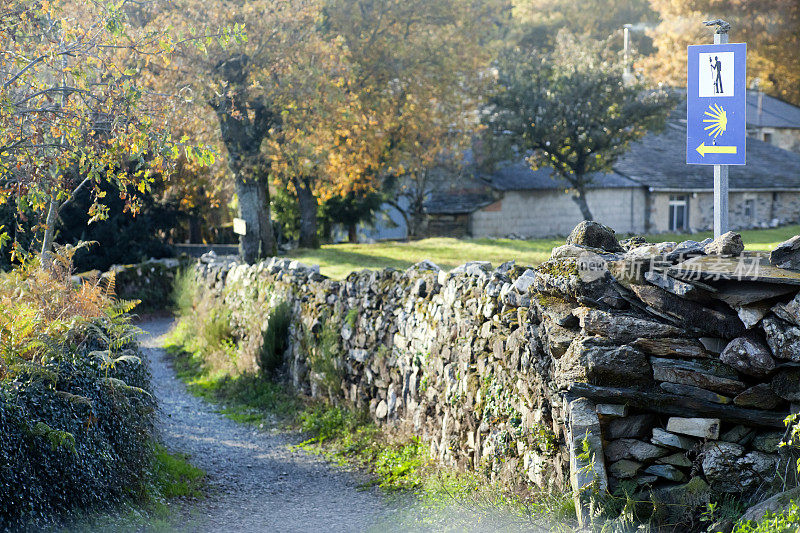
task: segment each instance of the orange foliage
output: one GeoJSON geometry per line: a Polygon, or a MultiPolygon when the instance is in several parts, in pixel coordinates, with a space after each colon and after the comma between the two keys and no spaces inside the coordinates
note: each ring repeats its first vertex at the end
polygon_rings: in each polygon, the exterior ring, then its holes
{"type": "Polygon", "coordinates": [[[651,78],[676,86],[684,86],[686,82],[686,46],[692,44],[703,44],[713,42],[712,30],[705,28],[701,21],[721,18],[731,23],[730,42],[748,42],[748,81],[759,78],[761,88],[767,92],[800,106],[800,13],[800,1],[790,0],[651,0],[652,7],[661,16],[661,22],[651,33],[657,52],[652,56],[642,60],[642,65],[651,78]]]}

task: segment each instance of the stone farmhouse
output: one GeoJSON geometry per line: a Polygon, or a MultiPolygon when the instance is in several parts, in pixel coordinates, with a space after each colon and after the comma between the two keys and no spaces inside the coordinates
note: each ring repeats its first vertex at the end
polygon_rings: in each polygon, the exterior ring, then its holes
{"type": "Polygon", "coordinates": [[[787,150],[800,152],[800,108],[776,98],[767,95],[759,91],[748,91],[747,98],[746,118],[749,136],[766,142],[787,150]]]}
{"type": "MultiPolygon", "coordinates": [[[[587,199],[594,218],[621,233],[644,233],[698,231],[711,229],[713,224],[713,166],[685,165],[685,106],[675,110],[663,132],[647,134],[614,164],[612,173],[595,175],[587,199]]],[[[427,203],[429,236],[505,237],[534,238],[567,234],[581,219],[580,211],[566,190],[567,184],[554,178],[549,168],[532,171],[524,161],[513,161],[499,166],[490,173],[476,172],[472,180],[460,183],[458,189],[436,192],[427,203]]],[[[747,166],[730,166],[730,224],[736,229],[774,226],[800,222],[800,154],[786,149],[795,147],[795,134],[800,144],[800,109],[754,92],[748,100],[748,124],[752,135],[747,144],[747,166]],[[761,126],[751,123],[751,110],[755,121],[760,117],[761,126]]]]}

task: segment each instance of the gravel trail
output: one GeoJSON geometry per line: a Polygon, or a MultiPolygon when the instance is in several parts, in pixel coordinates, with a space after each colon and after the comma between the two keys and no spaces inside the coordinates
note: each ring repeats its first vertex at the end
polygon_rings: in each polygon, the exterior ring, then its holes
{"type": "Polygon", "coordinates": [[[296,436],[283,432],[266,430],[260,431],[250,426],[235,423],[216,412],[214,406],[190,394],[171,368],[161,344],[161,338],[173,324],[171,318],[153,318],[138,324],[147,334],[142,338],[142,345],[151,365],[155,390],[161,408],[161,430],[165,444],[171,451],[188,453],[194,463],[208,474],[210,488],[208,497],[185,511],[178,525],[192,531],[207,532],[345,532],[366,531],[385,523],[391,512],[377,489],[360,490],[359,485],[363,480],[348,472],[332,467],[319,458],[299,451],[292,451],[288,445],[298,442],[296,436]]]}

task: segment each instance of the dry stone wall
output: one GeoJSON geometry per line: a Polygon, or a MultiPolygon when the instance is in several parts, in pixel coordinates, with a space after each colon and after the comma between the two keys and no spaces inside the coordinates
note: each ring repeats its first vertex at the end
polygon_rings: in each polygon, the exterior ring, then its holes
{"type": "Polygon", "coordinates": [[[507,483],[564,488],[625,489],[673,503],[662,508],[665,517],[708,502],[714,493],[733,493],[753,501],[793,483],[790,449],[778,446],[785,433],[784,420],[800,403],[800,285],[798,243],[789,241],[770,258],[746,253],[737,234],[727,234],[716,241],[650,244],[636,238],[620,244],[608,228],[585,222],[538,268],[470,262],[447,273],[428,261],[405,270],[356,271],[341,282],[325,278],[318,269],[279,257],[251,266],[212,256],[203,257],[196,270],[201,286],[226,302],[241,330],[265,330],[270,311],[283,301],[291,306],[290,343],[284,356],[288,375],[299,391],[365,409],[381,426],[421,436],[440,463],[482,471],[507,483]],[[254,305],[263,319],[252,324],[254,305]]]}
{"type": "Polygon", "coordinates": [[[140,313],[165,309],[171,306],[172,291],[176,276],[181,266],[187,266],[192,263],[175,259],[168,258],[164,259],[153,259],[137,264],[112,266],[110,270],[102,275],[106,279],[114,278],[114,293],[120,299],[136,301],[140,302],[136,309],[140,313]]]}

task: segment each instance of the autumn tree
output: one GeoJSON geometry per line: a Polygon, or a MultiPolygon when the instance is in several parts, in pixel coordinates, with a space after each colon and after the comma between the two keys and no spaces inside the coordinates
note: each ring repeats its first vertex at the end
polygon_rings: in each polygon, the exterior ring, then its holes
{"type": "MultiPolygon", "coordinates": [[[[571,0],[513,0],[511,34],[519,44],[526,47],[549,48],[554,45],[558,32],[563,29],[579,35],[583,35],[596,39],[605,39],[615,33],[619,34],[624,25],[644,22],[657,23],[658,17],[651,7],[649,0],[582,0],[578,2],[571,0]]],[[[648,47],[650,43],[639,43],[648,47]]]]}
{"type": "Polygon", "coordinates": [[[195,105],[189,109],[187,125],[191,130],[192,122],[203,123],[210,119],[216,122],[219,142],[226,155],[236,194],[239,216],[246,221],[246,234],[240,237],[240,253],[245,261],[252,262],[276,252],[269,210],[269,186],[270,160],[263,148],[265,141],[281,129],[284,110],[278,102],[280,96],[290,89],[291,72],[302,67],[305,50],[316,31],[319,8],[313,0],[294,0],[290,2],[279,0],[224,0],[210,4],[199,0],[177,0],[163,5],[148,15],[148,27],[171,27],[190,34],[198,27],[211,24],[236,30],[224,47],[212,41],[200,47],[187,45],[177,49],[177,57],[168,67],[153,70],[152,84],[183,93],[195,105]]]}
{"type": "MultiPolygon", "coordinates": [[[[343,137],[353,151],[361,156],[355,181],[378,182],[383,190],[387,184],[397,184],[390,196],[426,194],[428,172],[445,157],[457,157],[468,144],[479,122],[476,117],[491,54],[491,41],[503,19],[504,1],[481,2],[470,0],[328,0],[325,9],[324,27],[328,33],[342,39],[350,57],[354,74],[348,90],[355,94],[370,127],[362,128],[357,136],[345,131],[343,137]]],[[[422,214],[422,202],[412,202],[415,211],[405,213],[412,235],[422,214]]]]}
{"type": "MultiPolygon", "coordinates": [[[[103,206],[104,182],[113,184],[124,201],[126,209],[135,213],[141,204],[139,195],[147,192],[156,175],[167,171],[179,148],[171,139],[167,128],[164,102],[143,91],[137,82],[136,69],[141,63],[165,60],[163,44],[172,40],[164,31],[137,32],[130,26],[127,11],[132,2],[96,0],[13,0],[0,7],[0,202],[14,202],[17,213],[41,214],[41,250],[46,259],[52,247],[58,214],[78,190],[91,189],[90,222],[104,218],[108,210],[103,206]]],[[[0,228],[0,245],[9,234],[0,228]]],[[[21,252],[15,240],[13,253],[21,252]]]]}
{"type": "Polygon", "coordinates": [[[212,242],[220,242],[222,226],[231,221],[229,204],[232,196],[232,186],[223,177],[227,171],[227,164],[222,160],[218,160],[211,164],[205,164],[195,159],[180,157],[176,162],[174,171],[168,180],[162,180],[158,200],[164,203],[175,204],[180,215],[180,219],[170,230],[168,235],[177,242],[203,243],[212,242]]]}
{"type": "Polygon", "coordinates": [[[495,158],[526,157],[533,170],[548,165],[572,189],[574,199],[586,221],[593,216],[586,201],[586,191],[591,182],[593,173],[610,171],[617,158],[627,150],[629,144],[644,135],[648,130],[662,126],[674,103],[665,92],[623,83],[622,65],[616,56],[608,54],[601,43],[562,32],[557,39],[555,48],[551,53],[529,52],[514,49],[506,51],[497,62],[497,88],[489,100],[485,119],[495,158]]]}
{"type": "Polygon", "coordinates": [[[372,184],[359,181],[358,165],[363,162],[364,155],[353,150],[353,138],[363,139],[366,117],[361,110],[357,95],[349,89],[353,74],[347,51],[340,39],[330,38],[319,32],[307,37],[303,54],[293,68],[285,73],[281,91],[275,95],[275,103],[281,110],[281,126],[265,142],[264,149],[270,161],[270,176],[275,187],[287,189],[295,195],[299,212],[299,247],[314,248],[319,246],[317,214],[321,203],[334,196],[367,192],[372,184]]]}
{"type": "Polygon", "coordinates": [[[678,87],[686,85],[686,46],[693,44],[712,43],[712,31],[702,25],[702,21],[722,18],[731,24],[730,42],[748,42],[748,65],[747,74],[749,79],[760,78],[760,88],[773,95],[800,106],[800,3],[795,0],[702,0],[698,1],[680,0],[652,0],[651,4],[660,17],[661,22],[651,33],[657,52],[641,61],[643,69],[653,79],[657,79],[678,87]]]}

